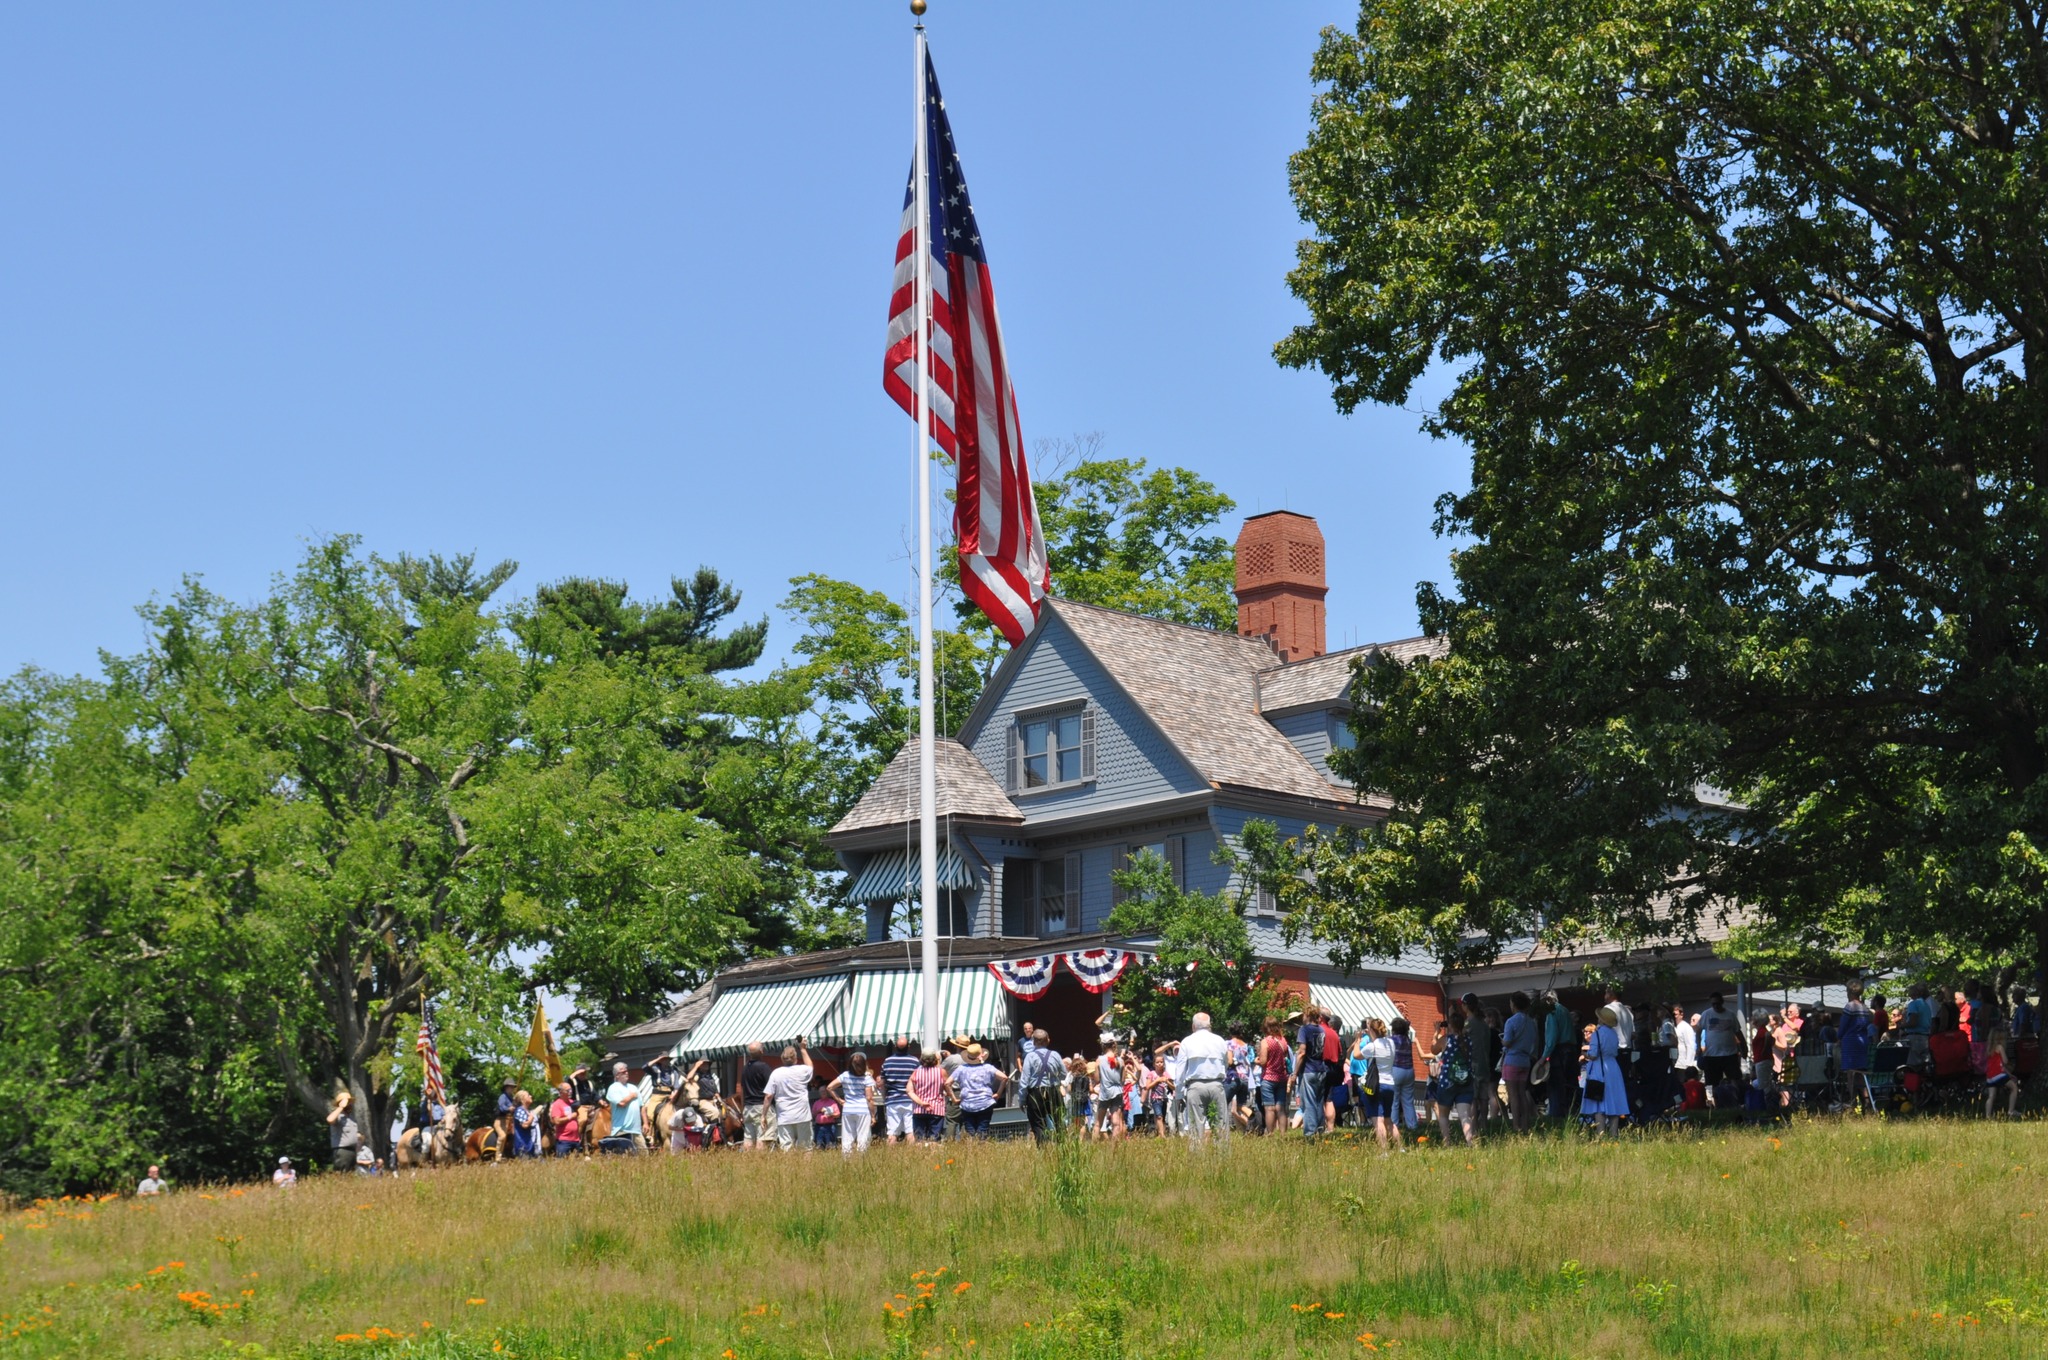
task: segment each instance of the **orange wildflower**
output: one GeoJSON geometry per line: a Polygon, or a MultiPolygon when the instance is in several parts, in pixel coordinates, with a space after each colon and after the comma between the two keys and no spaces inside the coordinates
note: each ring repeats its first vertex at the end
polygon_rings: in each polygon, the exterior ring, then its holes
{"type": "Polygon", "coordinates": [[[973,1287],[971,1282],[962,1281],[954,1286],[953,1293],[957,1295],[963,1294],[973,1287]]]}

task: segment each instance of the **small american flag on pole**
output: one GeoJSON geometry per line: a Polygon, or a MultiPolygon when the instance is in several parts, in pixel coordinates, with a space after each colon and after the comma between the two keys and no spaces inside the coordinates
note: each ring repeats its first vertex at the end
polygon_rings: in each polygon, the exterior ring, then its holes
{"type": "Polygon", "coordinates": [[[416,1043],[416,1049],[423,1062],[423,1094],[429,1108],[446,1105],[446,1091],[438,1052],[436,1028],[433,1021],[431,1005],[423,1002],[421,1022],[416,1043]]]}
{"type": "Polygon", "coordinates": [[[927,185],[919,186],[914,159],[897,250],[884,373],[884,389],[915,420],[917,416],[918,352],[916,241],[916,205],[925,202],[931,260],[930,435],[956,463],[955,525],[963,589],[1013,645],[1035,626],[1049,582],[1049,566],[1032,489],[984,245],[970,200],[929,54],[924,63],[927,185]]]}

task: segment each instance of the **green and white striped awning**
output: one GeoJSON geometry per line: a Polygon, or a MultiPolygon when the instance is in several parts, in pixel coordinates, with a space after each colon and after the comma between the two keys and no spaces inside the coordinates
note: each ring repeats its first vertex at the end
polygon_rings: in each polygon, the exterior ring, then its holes
{"type": "MultiPolygon", "coordinates": [[[[876,854],[863,867],[855,881],[849,900],[862,903],[900,901],[919,892],[920,860],[914,851],[889,850],[876,854]]],[[[941,889],[971,890],[979,885],[980,877],[964,855],[949,843],[940,846],[938,858],[938,882],[941,889]]]]}
{"type": "Polygon", "coordinates": [[[816,1044],[821,1033],[820,1023],[847,992],[847,976],[843,974],[738,987],[720,994],[704,1018],[678,1047],[678,1057],[716,1057],[743,1051],[748,1043],[758,1042],[773,1049],[789,1043],[801,1034],[816,1044]]]}
{"type": "MultiPolygon", "coordinates": [[[[920,974],[913,970],[855,973],[850,988],[820,1029],[821,1042],[833,1047],[855,1047],[883,1043],[905,1033],[920,1043],[923,1030],[923,1010],[920,974]]],[[[979,1040],[1010,1037],[1008,998],[995,978],[985,967],[945,969],[940,972],[941,1030],[947,1036],[963,1035],[979,1040]]]]}
{"type": "Polygon", "coordinates": [[[1384,990],[1348,984],[1335,984],[1311,981],[1310,986],[1310,999],[1336,1016],[1347,1033],[1356,1030],[1365,1018],[1376,1017],[1390,1022],[1400,1015],[1389,995],[1384,990]]]}

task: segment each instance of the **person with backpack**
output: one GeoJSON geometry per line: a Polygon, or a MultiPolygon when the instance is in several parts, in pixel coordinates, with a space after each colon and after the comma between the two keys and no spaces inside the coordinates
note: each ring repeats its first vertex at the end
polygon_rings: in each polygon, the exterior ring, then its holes
{"type": "Polygon", "coordinates": [[[1447,1147],[1451,1144],[1451,1121],[1457,1119],[1469,1146],[1478,1146],[1480,1126],[1475,1119],[1474,1098],[1478,1071],[1468,1034],[1469,1025],[1465,1011],[1454,1005],[1445,1018],[1445,1034],[1434,1063],[1435,1069],[1432,1082],[1432,1098],[1442,1144],[1447,1147]]]}
{"type": "Polygon", "coordinates": [[[1395,1049],[1387,1022],[1377,1017],[1370,1017],[1361,1031],[1359,1043],[1363,1050],[1362,1071],[1355,1072],[1354,1085],[1366,1094],[1361,1107],[1361,1119],[1370,1118],[1383,1156],[1400,1142],[1394,1126],[1394,1088],[1393,1073],[1395,1049]]]}
{"type": "Polygon", "coordinates": [[[1314,1139],[1322,1132],[1324,1119],[1324,1096],[1331,1065],[1326,1053],[1334,1049],[1329,1033],[1321,1023],[1321,1011],[1311,1004],[1304,1012],[1303,1022],[1297,1033],[1294,1051],[1296,1072],[1292,1084],[1299,1106],[1304,1137],[1314,1139]]]}

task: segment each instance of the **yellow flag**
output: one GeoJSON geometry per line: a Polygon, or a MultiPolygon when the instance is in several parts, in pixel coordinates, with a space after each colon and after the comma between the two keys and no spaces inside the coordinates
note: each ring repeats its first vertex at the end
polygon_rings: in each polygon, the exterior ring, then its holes
{"type": "Polygon", "coordinates": [[[562,1067],[552,1034],[547,1022],[543,1004],[537,997],[535,1013],[526,1053],[544,1066],[550,1088],[559,1084],[563,1079],[562,1067]]]}

